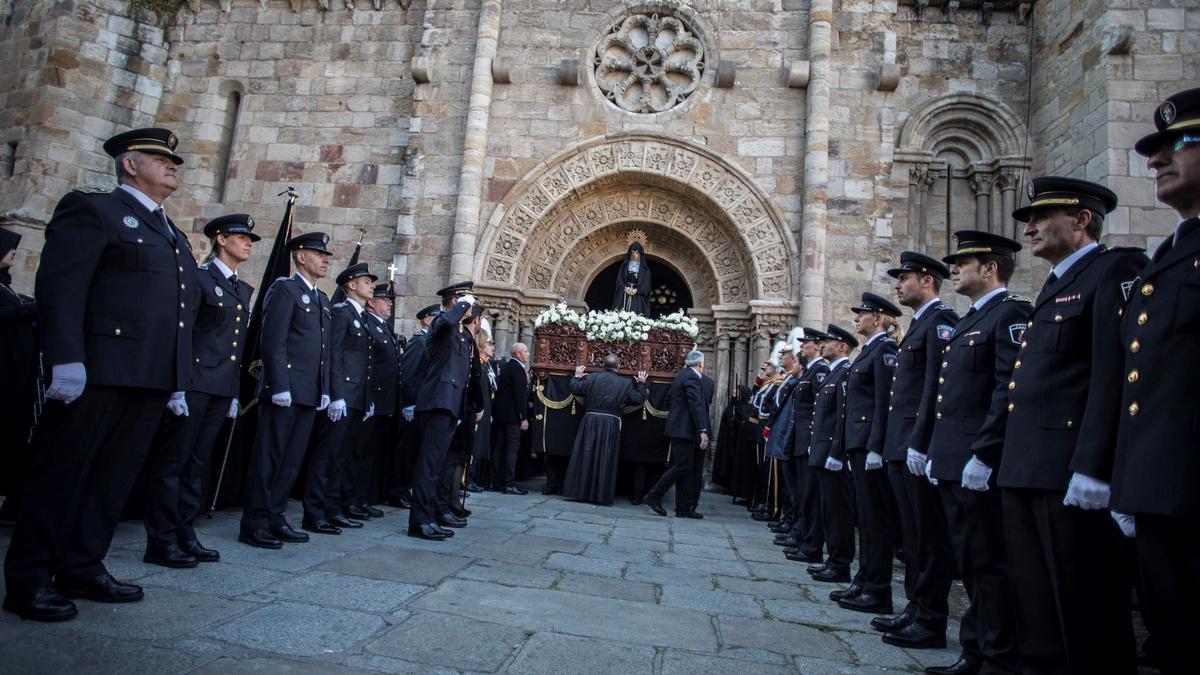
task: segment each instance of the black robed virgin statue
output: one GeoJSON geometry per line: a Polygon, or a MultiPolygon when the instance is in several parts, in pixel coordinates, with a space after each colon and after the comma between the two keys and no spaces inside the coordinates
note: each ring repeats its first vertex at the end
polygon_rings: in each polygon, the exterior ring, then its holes
{"type": "Polygon", "coordinates": [[[629,245],[624,261],[617,272],[612,309],[630,311],[644,316],[649,314],[649,303],[653,285],[643,245],[640,241],[634,240],[629,245]]]}

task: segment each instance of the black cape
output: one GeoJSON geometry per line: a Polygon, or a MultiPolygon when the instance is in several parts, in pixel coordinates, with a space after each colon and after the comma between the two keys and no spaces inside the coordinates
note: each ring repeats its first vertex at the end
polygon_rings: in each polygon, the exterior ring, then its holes
{"type": "Polygon", "coordinates": [[[608,371],[603,371],[589,375],[583,379],[574,379],[571,384],[571,392],[584,400],[585,410],[576,435],[571,457],[564,481],[563,494],[566,498],[611,506],[614,498],[620,454],[621,428],[621,417],[624,407],[643,404],[646,394],[646,386],[608,371]]]}

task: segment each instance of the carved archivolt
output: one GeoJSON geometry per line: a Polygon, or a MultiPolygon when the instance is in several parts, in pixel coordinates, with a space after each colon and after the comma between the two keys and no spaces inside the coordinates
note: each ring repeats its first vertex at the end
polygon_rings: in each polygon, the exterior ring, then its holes
{"type": "Polygon", "coordinates": [[[581,277],[593,274],[601,261],[595,257],[613,243],[603,237],[588,239],[614,223],[653,224],[664,241],[679,241],[682,245],[660,248],[652,238],[651,252],[682,269],[690,263],[707,270],[696,294],[708,294],[710,303],[743,303],[754,298],[794,301],[798,268],[797,245],[778,211],[744,173],[708,150],[668,137],[635,134],[592,139],[577,145],[537,167],[511,190],[493,213],[476,254],[476,280],[523,289],[561,292],[579,287],[581,277]],[[705,262],[681,263],[689,256],[703,256],[705,262]]]}

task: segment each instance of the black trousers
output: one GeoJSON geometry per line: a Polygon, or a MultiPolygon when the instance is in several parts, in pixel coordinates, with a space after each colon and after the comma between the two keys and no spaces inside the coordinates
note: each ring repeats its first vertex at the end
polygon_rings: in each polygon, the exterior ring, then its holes
{"type": "Polygon", "coordinates": [[[315,438],[308,464],[303,502],[305,520],[315,521],[334,517],[341,513],[342,502],[341,495],[344,469],[358,430],[362,423],[363,411],[347,408],[345,415],[335,423],[322,410],[315,424],[315,438]]]}
{"type": "Polygon", "coordinates": [[[279,527],[288,524],[285,515],[289,494],[298,476],[313,428],[316,411],[314,407],[293,405],[285,407],[275,405],[265,398],[260,404],[258,426],[248,470],[241,528],[243,532],[279,527]]]}
{"type": "Polygon", "coordinates": [[[694,472],[697,466],[697,458],[703,456],[697,444],[685,439],[669,439],[668,468],[646,494],[646,498],[660,500],[668,489],[675,486],[675,506],[676,516],[690,513],[699,496],[693,498],[692,494],[695,484],[694,472]]]}
{"type": "Polygon", "coordinates": [[[855,553],[854,525],[855,519],[855,502],[853,482],[848,466],[839,471],[835,472],[819,467],[810,467],[817,475],[821,497],[822,522],[828,553],[825,565],[838,573],[848,573],[855,553]]]}
{"type": "Polygon", "coordinates": [[[415,418],[411,423],[403,419],[402,413],[397,413],[399,427],[397,434],[399,441],[390,465],[390,471],[387,491],[390,498],[395,499],[410,495],[412,478],[415,467],[416,458],[419,454],[420,440],[419,428],[415,418]]]}
{"type": "Polygon", "coordinates": [[[187,392],[188,416],[176,416],[168,412],[164,414],[149,462],[146,505],[144,520],[148,545],[161,547],[195,540],[194,521],[203,509],[204,481],[218,436],[225,423],[232,399],[198,392],[187,392]]]}
{"type": "Polygon", "coordinates": [[[795,471],[793,466],[794,462],[791,457],[785,457],[778,460],[779,476],[781,491],[781,505],[779,517],[782,520],[788,520],[794,522],[796,503],[797,487],[795,471]]]}
{"type": "Polygon", "coordinates": [[[963,658],[979,668],[982,673],[1019,673],[1019,659],[1013,581],[1010,575],[1004,536],[1001,492],[994,484],[993,477],[989,490],[982,492],[964,489],[957,482],[941,481],[937,487],[943,501],[944,512],[949,526],[956,563],[970,602],[961,618],[959,639],[963,658]]]}
{"type": "Polygon", "coordinates": [[[891,599],[891,592],[893,548],[891,533],[888,528],[887,478],[885,469],[866,470],[865,463],[868,452],[865,448],[850,450],[849,456],[855,492],[860,540],[860,568],[856,576],[861,580],[865,592],[891,599]]]}
{"type": "Polygon", "coordinates": [[[565,473],[569,463],[570,457],[546,454],[544,456],[545,463],[546,483],[546,490],[554,494],[561,494],[565,473]]]}
{"type": "Polygon", "coordinates": [[[354,428],[347,434],[345,458],[340,478],[340,509],[343,511],[351,506],[361,506],[367,503],[369,491],[368,483],[371,470],[375,465],[380,440],[374,432],[378,423],[389,424],[391,419],[374,416],[362,421],[362,413],[356,413],[359,420],[354,428]]]}
{"type": "Polygon", "coordinates": [[[493,436],[494,446],[493,450],[494,464],[495,486],[498,490],[515,484],[516,467],[520,449],[521,428],[519,422],[498,424],[500,428],[493,436]]]}
{"type": "Polygon", "coordinates": [[[1156,663],[1165,675],[1195,672],[1195,653],[1191,651],[1191,643],[1200,633],[1200,622],[1195,609],[1200,600],[1200,525],[1196,519],[1138,514],[1136,518],[1138,566],[1142,584],[1140,589],[1142,609],[1153,637],[1153,653],[1156,663]]]}
{"type": "Polygon", "coordinates": [[[437,496],[448,449],[453,439],[457,421],[453,415],[444,411],[417,412],[415,420],[419,427],[421,444],[414,468],[412,484],[412,507],[410,511],[410,527],[437,522],[437,496]]]}
{"type": "Polygon", "coordinates": [[[41,425],[45,431],[45,444],[38,454],[6,556],[5,577],[9,593],[26,594],[49,584],[53,574],[75,578],[88,578],[107,572],[103,564],[123,506],[145,459],[169,397],[169,392],[90,385],[70,406],[53,400],[47,403],[41,425]]]}
{"type": "Polygon", "coordinates": [[[451,503],[462,503],[459,495],[467,465],[472,453],[473,445],[473,433],[464,425],[457,425],[450,444],[447,449],[440,474],[436,498],[436,513],[440,516],[449,512],[451,503]]]}
{"type": "Polygon", "coordinates": [[[954,576],[956,565],[941,494],[924,476],[916,476],[909,472],[905,461],[887,461],[888,478],[896,496],[906,562],[905,587],[907,597],[915,612],[916,619],[931,630],[945,632],[948,616],[948,597],[954,576]]]}
{"type": "Polygon", "coordinates": [[[700,497],[704,487],[704,470],[707,459],[707,449],[701,450],[697,444],[695,451],[695,460],[692,475],[692,485],[690,495],[691,498],[689,511],[694,511],[698,509],[700,497]]]}
{"type": "Polygon", "coordinates": [[[791,461],[796,489],[794,520],[790,535],[800,543],[798,547],[805,556],[815,556],[821,553],[825,544],[825,531],[822,521],[821,492],[818,475],[819,468],[808,466],[808,456],[797,456],[791,461]]]}
{"type": "Polygon", "coordinates": [[[1106,510],[1087,511],[1063,505],[1063,492],[1006,488],[1001,492],[1004,529],[1016,607],[1022,673],[1135,673],[1135,649],[1130,610],[1130,579],[1120,563],[1119,530],[1106,510]]]}

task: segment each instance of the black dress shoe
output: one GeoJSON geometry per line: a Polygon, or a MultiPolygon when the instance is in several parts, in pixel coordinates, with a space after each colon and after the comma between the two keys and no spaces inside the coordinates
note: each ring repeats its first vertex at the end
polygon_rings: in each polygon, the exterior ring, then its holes
{"type": "Polygon", "coordinates": [[[955,663],[948,666],[932,666],[925,668],[924,672],[930,675],[973,675],[979,671],[979,667],[972,664],[961,656],[955,663]]]}
{"type": "Polygon", "coordinates": [[[196,567],[199,563],[197,559],[183,550],[177,545],[172,544],[164,546],[148,546],[143,557],[144,563],[154,564],[170,568],[183,569],[196,567]]]}
{"type": "Polygon", "coordinates": [[[641,497],[634,496],[630,498],[630,505],[642,505],[643,501],[641,497]]]}
{"type": "Polygon", "coordinates": [[[77,614],[77,608],[72,602],[50,586],[44,586],[26,594],[7,593],[3,603],[3,609],[13,613],[26,620],[46,622],[55,622],[68,620],[74,618],[77,614]]]}
{"type": "Polygon", "coordinates": [[[302,520],[302,528],[310,532],[329,535],[340,535],[342,530],[326,519],[313,520],[307,519],[302,520]]]}
{"type": "Polygon", "coordinates": [[[343,509],[343,513],[341,514],[347,518],[353,519],[366,520],[371,518],[371,515],[364,509],[356,505],[350,505],[343,509]]]}
{"type": "Polygon", "coordinates": [[[772,518],[769,513],[763,512],[756,512],[751,514],[751,519],[760,522],[764,522],[772,520],[772,518]]]}
{"type": "Polygon", "coordinates": [[[885,614],[892,613],[893,609],[891,598],[865,591],[854,597],[844,597],[838,601],[838,605],[845,609],[867,613],[885,614]]]}
{"type": "Polygon", "coordinates": [[[471,515],[471,511],[460,504],[452,502],[449,506],[449,512],[460,518],[465,519],[471,515]]]}
{"type": "Polygon", "coordinates": [[[283,542],[290,543],[306,543],[310,539],[307,533],[297,531],[289,524],[285,523],[284,525],[270,529],[270,533],[283,542]]]}
{"type": "Polygon", "coordinates": [[[789,535],[781,534],[774,537],[773,543],[778,546],[786,547],[798,547],[799,541],[789,535]]]}
{"type": "Polygon", "coordinates": [[[200,544],[198,540],[194,539],[181,544],[180,548],[190,555],[197,559],[200,563],[209,562],[216,562],[220,560],[220,555],[218,551],[205,547],[200,544]]]}
{"type": "Polygon", "coordinates": [[[525,495],[529,492],[516,485],[509,485],[504,489],[504,494],[515,495],[525,495]]]}
{"type": "Polygon", "coordinates": [[[353,520],[342,514],[338,514],[333,517],[327,519],[330,524],[336,527],[352,529],[363,528],[364,522],[353,520]]]}
{"type": "Polygon", "coordinates": [[[411,497],[407,496],[396,497],[392,497],[385,501],[386,504],[395,508],[406,509],[411,509],[411,497]]]}
{"type": "Polygon", "coordinates": [[[463,528],[467,526],[467,520],[456,516],[452,513],[445,513],[438,517],[438,525],[445,527],[456,528],[463,528]]]}
{"type": "Polygon", "coordinates": [[[833,601],[838,602],[844,599],[858,597],[862,592],[862,586],[857,583],[852,583],[846,589],[842,589],[831,591],[828,598],[833,601]]]}
{"type": "Polygon", "coordinates": [[[56,577],[55,582],[56,589],[64,596],[71,598],[82,598],[105,603],[123,603],[139,601],[144,597],[143,589],[136,585],[119,582],[106,572],[89,579],[71,579],[60,575],[56,577]]]}
{"type": "Polygon", "coordinates": [[[360,508],[371,518],[381,518],[385,516],[385,513],[381,510],[372,506],[368,505],[362,505],[360,508]]]}
{"type": "Polygon", "coordinates": [[[827,565],[823,562],[816,562],[808,566],[806,570],[810,575],[826,569],[827,565]]]}
{"type": "Polygon", "coordinates": [[[933,630],[917,621],[913,621],[898,630],[885,633],[882,638],[883,642],[894,646],[918,649],[938,649],[945,648],[946,644],[945,630],[939,631],[933,630]]]}
{"type": "Polygon", "coordinates": [[[915,613],[912,609],[911,603],[905,610],[898,614],[888,617],[876,617],[871,619],[870,624],[873,629],[887,633],[898,631],[913,622],[915,618],[915,613]]]}
{"type": "Polygon", "coordinates": [[[784,553],[786,558],[795,562],[810,563],[820,563],[823,557],[818,553],[807,554],[797,549],[785,549],[784,553]]]}
{"type": "Polygon", "coordinates": [[[258,530],[251,532],[239,532],[238,541],[255,547],[269,549],[281,549],[284,543],[271,532],[267,530],[258,530]]]}
{"type": "Polygon", "coordinates": [[[438,541],[446,539],[447,535],[430,523],[423,523],[418,526],[410,525],[408,529],[408,536],[422,539],[438,541]]]}
{"type": "Polygon", "coordinates": [[[692,511],[682,514],[676,514],[676,517],[680,518],[695,519],[703,519],[704,516],[694,511],[692,511]]]}
{"type": "Polygon", "coordinates": [[[810,575],[814,581],[836,583],[846,583],[850,581],[850,576],[848,571],[839,571],[826,567],[810,575]]]}
{"type": "Polygon", "coordinates": [[[472,480],[466,487],[466,491],[474,493],[481,493],[485,491],[484,488],[472,480]]]}
{"type": "Polygon", "coordinates": [[[777,524],[768,525],[769,530],[776,534],[789,534],[792,528],[792,523],[784,521],[777,524]]]}
{"type": "Polygon", "coordinates": [[[663,507],[659,498],[647,495],[643,499],[643,503],[649,507],[656,514],[663,517],[667,516],[667,512],[663,507]]]}

